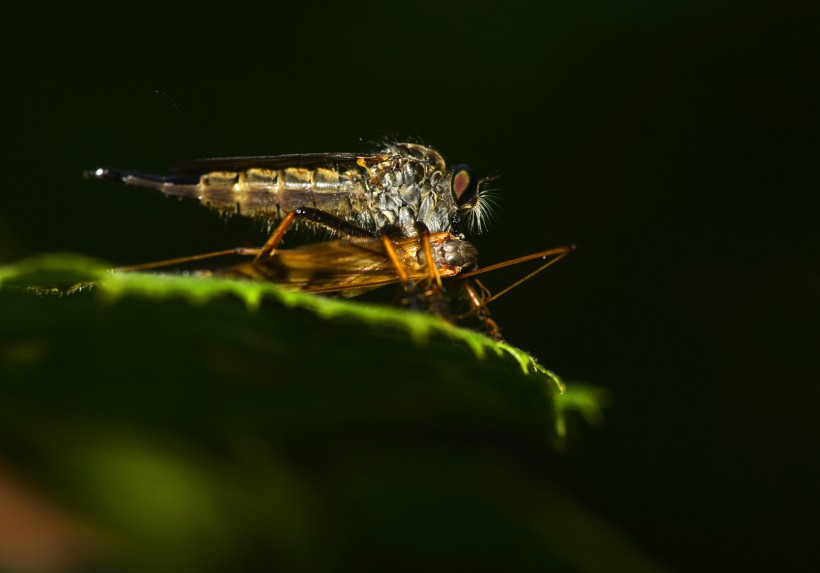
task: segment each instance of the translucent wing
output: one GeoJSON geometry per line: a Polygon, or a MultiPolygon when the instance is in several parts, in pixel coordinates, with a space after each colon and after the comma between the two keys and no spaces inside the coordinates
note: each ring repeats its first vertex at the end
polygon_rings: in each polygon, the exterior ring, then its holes
{"type": "Polygon", "coordinates": [[[288,154],[268,156],[255,156],[208,158],[179,162],[170,166],[169,170],[173,173],[182,175],[197,176],[216,171],[241,171],[253,168],[260,168],[279,169],[293,167],[315,167],[325,165],[355,165],[359,160],[374,161],[384,159],[385,155],[361,153],[305,153],[303,154],[288,154]]]}
{"type": "MultiPolygon", "coordinates": [[[[239,264],[220,271],[220,275],[235,276],[273,282],[289,289],[315,293],[334,293],[347,297],[355,296],[379,287],[400,282],[397,270],[387,253],[382,238],[352,238],[325,242],[287,250],[278,251],[266,259],[239,264]]],[[[435,262],[442,277],[456,276],[465,267],[475,263],[475,248],[465,241],[448,233],[437,233],[430,236],[435,262]],[[458,251],[458,257],[450,256],[454,251],[458,251]]],[[[411,281],[417,282],[429,278],[421,249],[420,238],[414,237],[392,241],[396,253],[411,281]]]]}

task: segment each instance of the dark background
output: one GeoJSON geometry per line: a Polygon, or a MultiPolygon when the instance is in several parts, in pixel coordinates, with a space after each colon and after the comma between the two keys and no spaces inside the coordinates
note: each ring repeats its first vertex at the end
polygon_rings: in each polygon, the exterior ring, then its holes
{"type": "MultiPolygon", "coordinates": [[[[818,204],[820,7],[812,1],[714,2],[595,2],[574,0],[546,3],[537,9],[504,1],[452,7],[433,2],[322,4],[127,7],[114,3],[91,10],[37,3],[2,9],[1,165],[0,262],[42,252],[75,251],[119,263],[143,262],[263,241],[262,225],[221,218],[195,204],[165,200],[155,193],[82,180],[82,171],[102,164],[162,173],[168,164],[197,155],[172,107],[152,93],[157,87],[174,95],[206,156],[371,150],[370,140],[418,138],[440,149],[450,163],[470,163],[481,175],[500,173],[501,206],[487,234],[472,237],[485,264],[569,242],[578,245],[577,253],[492,305],[507,338],[565,377],[608,387],[615,398],[603,428],[585,431],[555,476],[576,499],[617,525],[650,555],[678,570],[774,570],[813,556],[817,525],[818,297],[820,286],[818,204]]],[[[514,269],[486,280],[498,289],[525,272],[514,269]]]]}

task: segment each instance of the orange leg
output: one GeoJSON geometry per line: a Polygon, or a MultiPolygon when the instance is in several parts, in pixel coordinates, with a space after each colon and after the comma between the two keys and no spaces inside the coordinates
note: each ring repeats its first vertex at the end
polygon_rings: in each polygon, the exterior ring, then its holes
{"type": "Polygon", "coordinates": [[[411,280],[410,281],[406,266],[398,255],[391,237],[386,234],[382,234],[381,238],[387,255],[394,267],[398,275],[400,280],[408,290],[414,290],[415,288],[411,280]]]}
{"type": "Polygon", "coordinates": [[[438,267],[433,257],[429,230],[425,224],[417,221],[415,225],[418,232],[425,259],[427,273],[432,287],[440,292],[443,288],[441,277],[438,267]]]}
{"type": "Polygon", "coordinates": [[[296,211],[292,211],[286,215],[268,239],[255,258],[254,263],[270,257],[281,241],[286,231],[290,228],[296,217],[296,211]]]}
{"type": "Polygon", "coordinates": [[[497,323],[490,317],[490,313],[484,302],[490,292],[475,278],[475,282],[483,292],[480,296],[470,283],[465,281],[461,284],[472,310],[468,314],[475,313],[479,321],[482,323],[485,330],[490,337],[499,342],[504,341],[497,323]]]}
{"type": "Polygon", "coordinates": [[[285,234],[290,228],[297,217],[307,220],[331,230],[341,235],[353,237],[376,237],[374,233],[316,209],[310,208],[298,208],[285,216],[261,248],[237,248],[143,264],[121,267],[117,270],[130,271],[140,271],[180,264],[228,255],[255,255],[254,262],[262,261],[272,256],[285,234]]]}
{"type": "Polygon", "coordinates": [[[429,288],[426,292],[429,302],[429,306],[434,312],[440,316],[445,317],[449,315],[446,306],[443,301],[443,286],[439,269],[433,257],[429,230],[425,224],[421,222],[416,222],[415,226],[418,232],[425,260],[425,264],[429,288]]]}
{"type": "Polygon", "coordinates": [[[148,263],[119,267],[114,270],[119,271],[127,272],[136,271],[141,271],[168,266],[184,264],[191,262],[224,256],[233,255],[247,256],[256,255],[260,252],[260,248],[249,248],[239,247],[231,249],[183,257],[148,263]]]}
{"type": "MultiPolygon", "coordinates": [[[[403,286],[411,306],[418,310],[424,310],[419,303],[420,299],[427,297],[429,303],[428,307],[441,316],[445,315],[440,304],[440,292],[435,282],[431,282],[431,289],[420,294],[416,288],[416,284],[410,277],[405,263],[398,255],[393,240],[388,233],[383,233],[381,237],[386,253],[392,264],[403,286]]],[[[425,227],[423,232],[416,238],[421,242],[422,250],[425,254],[428,271],[431,276],[431,280],[438,275],[438,270],[432,257],[432,251],[430,246],[429,233],[425,227]]]]}

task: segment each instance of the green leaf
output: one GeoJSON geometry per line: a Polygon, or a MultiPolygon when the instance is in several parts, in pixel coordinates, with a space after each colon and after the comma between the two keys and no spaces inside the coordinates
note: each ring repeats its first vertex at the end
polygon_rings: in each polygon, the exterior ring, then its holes
{"type": "Polygon", "coordinates": [[[467,568],[472,569],[606,571],[616,562],[633,571],[658,570],[615,531],[572,503],[549,483],[549,443],[565,433],[567,412],[578,411],[594,422],[600,415],[598,390],[572,385],[561,395],[561,381],[524,352],[430,316],[401,309],[286,292],[273,285],[216,278],[113,273],[100,261],[55,254],[0,269],[0,464],[53,502],[53,522],[81,522],[82,542],[73,536],[61,568],[97,562],[154,570],[234,570],[245,567],[310,570],[467,568]]]}

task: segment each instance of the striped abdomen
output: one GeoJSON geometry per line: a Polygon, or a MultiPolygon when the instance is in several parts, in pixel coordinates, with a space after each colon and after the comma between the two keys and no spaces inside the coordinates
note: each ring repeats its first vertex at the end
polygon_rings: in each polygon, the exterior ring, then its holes
{"type": "Polygon", "coordinates": [[[158,176],[101,168],[87,174],[102,179],[113,180],[126,184],[156,189],[168,196],[179,196],[198,200],[204,205],[223,212],[235,213],[250,217],[277,220],[285,213],[301,207],[312,207],[348,220],[361,221],[362,214],[369,212],[369,192],[360,171],[353,169],[342,170],[325,167],[310,168],[293,167],[281,169],[253,168],[241,171],[217,171],[204,174],[198,177],[184,176],[158,176]]]}

